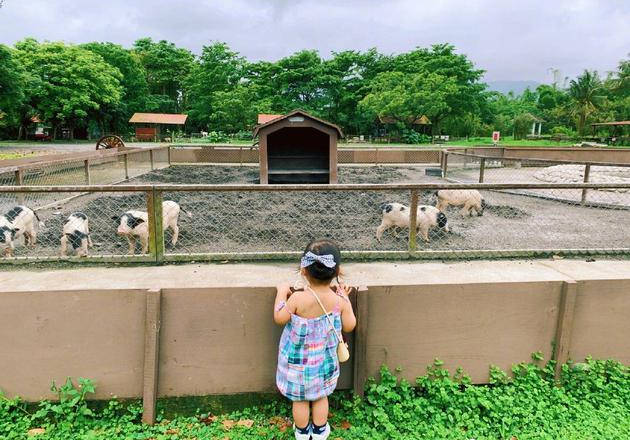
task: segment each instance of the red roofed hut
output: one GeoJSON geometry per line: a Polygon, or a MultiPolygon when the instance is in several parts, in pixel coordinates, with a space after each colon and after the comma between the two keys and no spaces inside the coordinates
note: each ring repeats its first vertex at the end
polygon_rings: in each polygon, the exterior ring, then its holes
{"type": "Polygon", "coordinates": [[[259,123],[254,130],[254,136],[259,136],[260,183],[337,183],[337,141],[344,135],[339,127],[331,123],[313,116],[301,110],[296,110],[286,115],[259,115],[259,123]]]}
{"type": "Polygon", "coordinates": [[[171,114],[149,113],[134,113],[129,122],[136,125],[135,130],[135,135],[137,140],[146,141],[157,141],[161,139],[161,125],[184,125],[187,118],[187,114],[171,114]]]}

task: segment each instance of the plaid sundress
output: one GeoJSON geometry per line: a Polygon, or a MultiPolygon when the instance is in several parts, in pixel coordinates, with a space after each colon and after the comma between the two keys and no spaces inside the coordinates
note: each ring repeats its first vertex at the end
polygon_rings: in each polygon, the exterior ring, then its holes
{"type": "MultiPolygon", "coordinates": [[[[325,315],[315,318],[308,319],[292,314],[290,320],[286,325],[280,339],[276,383],[280,392],[291,401],[314,401],[331,394],[336,387],[339,374],[339,363],[337,355],[337,348],[338,342],[325,315]]],[[[337,305],[329,314],[336,330],[340,334],[342,326],[339,305],[337,305]]]]}

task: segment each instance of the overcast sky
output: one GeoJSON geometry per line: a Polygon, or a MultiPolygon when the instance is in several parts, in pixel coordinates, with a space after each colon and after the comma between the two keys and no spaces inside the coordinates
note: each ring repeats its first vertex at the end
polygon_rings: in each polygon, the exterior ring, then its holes
{"type": "Polygon", "coordinates": [[[11,45],[28,36],[43,40],[62,40],[67,42],[110,41],[129,47],[136,39],[148,36],[156,40],[165,39],[199,53],[202,46],[213,41],[222,41],[251,60],[275,60],[301,49],[316,49],[327,58],[331,51],[351,49],[364,50],[373,47],[384,53],[396,53],[441,42],[451,42],[480,68],[487,70],[486,80],[532,80],[551,83],[550,67],[560,69],[563,75],[573,77],[585,68],[606,72],[615,69],[619,61],[630,53],[630,0],[412,0],[109,0],[0,0],[0,43],[11,45]]]}

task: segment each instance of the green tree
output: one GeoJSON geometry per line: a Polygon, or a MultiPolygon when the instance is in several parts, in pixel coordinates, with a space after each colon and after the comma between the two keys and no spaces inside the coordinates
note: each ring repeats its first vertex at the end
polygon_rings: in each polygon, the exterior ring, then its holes
{"type": "Polygon", "coordinates": [[[439,132],[441,121],[449,117],[455,117],[469,114],[479,114],[485,105],[487,97],[484,92],[486,85],[480,82],[485,71],[476,68],[472,62],[464,55],[455,53],[455,47],[449,44],[435,44],[430,49],[424,48],[418,48],[413,51],[396,56],[391,60],[391,69],[397,71],[408,73],[433,73],[454,81],[456,88],[454,92],[448,94],[446,104],[441,111],[435,114],[431,120],[434,132],[439,132]]]}
{"type": "Polygon", "coordinates": [[[324,69],[328,78],[328,82],[325,94],[327,103],[324,116],[342,127],[346,132],[358,134],[370,130],[374,122],[373,115],[364,113],[358,109],[358,103],[370,92],[370,82],[380,73],[384,72],[388,69],[390,58],[379,54],[374,48],[365,52],[349,51],[334,53],[332,58],[324,62],[324,69]]]}
{"type": "Polygon", "coordinates": [[[377,75],[371,84],[371,90],[360,103],[360,109],[380,117],[390,117],[403,124],[413,128],[413,121],[425,115],[432,121],[441,115],[450,113],[449,102],[453,95],[457,93],[457,84],[454,78],[446,77],[433,73],[424,73],[409,74],[401,72],[387,72],[377,75]]]}
{"type": "Polygon", "coordinates": [[[272,81],[275,91],[272,104],[274,108],[284,113],[299,108],[323,117],[324,110],[328,104],[325,92],[331,80],[324,68],[323,61],[316,50],[303,50],[292,55],[281,59],[272,66],[272,81]]]}
{"type": "MultiPolygon", "coordinates": [[[[226,43],[216,42],[209,46],[204,46],[198,62],[194,65],[186,83],[186,88],[189,99],[189,115],[192,126],[210,130],[220,130],[237,131],[245,128],[244,118],[252,117],[252,111],[248,110],[248,101],[252,98],[252,94],[246,84],[240,84],[245,70],[246,61],[235,52],[231,51],[226,43]]],[[[255,114],[249,124],[255,123],[255,114]]]]}
{"type": "Polygon", "coordinates": [[[101,56],[109,65],[119,70],[122,75],[120,82],[122,89],[122,99],[112,107],[101,106],[99,110],[100,120],[106,127],[101,127],[101,132],[110,131],[118,133],[123,133],[127,131],[129,126],[128,121],[133,113],[147,110],[149,98],[148,85],[146,81],[146,73],[137,54],[118,45],[110,43],[93,42],[80,46],[101,56]]]}
{"type": "Polygon", "coordinates": [[[52,124],[55,135],[60,124],[66,124],[70,129],[70,137],[74,136],[74,129],[78,126],[84,126],[90,117],[99,118],[98,112],[101,107],[113,107],[119,104],[122,94],[120,83],[121,73],[115,68],[106,63],[102,57],[78,46],[64,44],[59,42],[39,44],[35,41],[30,39],[16,45],[18,56],[27,71],[36,79],[38,84],[31,97],[32,107],[36,109],[41,119],[52,124]]]}
{"type": "Polygon", "coordinates": [[[20,109],[25,100],[25,85],[26,74],[21,64],[17,59],[12,49],[4,45],[0,45],[0,128],[19,125],[20,115],[20,109]]]}
{"type": "Polygon", "coordinates": [[[618,70],[609,78],[605,82],[609,104],[610,118],[619,121],[626,120],[630,120],[630,60],[622,60],[619,64],[618,70]]]}
{"type": "Polygon", "coordinates": [[[570,81],[570,85],[568,91],[569,96],[572,100],[571,104],[573,108],[573,114],[576,116],[578,133],[583,135],[587,119],[596,111],[604,105],[605,101],[605,91],[602,82],[597,73],[598,72],[585,70],[583,74],[576,79],[570,81]]]}
{"type": "Polygon", "coordinates": [[[194,61],[194,55],[186,49],[176,47],[173,43],[163,40],[156,43],[150,37],[137,40],[134,44],[133,51],[138,55],[146,73],[146,79],[150,92],[153,96],[149,97],[147,104],[151,111],[170,112],[180,112],[186,107],[185,82],[192,69],[194,61]]]}

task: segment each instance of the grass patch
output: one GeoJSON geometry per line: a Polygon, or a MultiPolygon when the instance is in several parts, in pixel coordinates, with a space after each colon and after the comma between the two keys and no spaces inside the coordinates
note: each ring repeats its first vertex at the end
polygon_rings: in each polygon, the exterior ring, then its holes
{"type": "MultiPolygon", "coordinates": [[[[367,384],[364,400],[341,391],[331,397],[332,439],[414,440],[419,439],[508,439],[512,440],[543,439],[605,439],[630,437],[630,375],[629,368],[611,360],[596,361],[588,359],[585,363],[563,365],[561,380],[554,380],[554,362],[541,363],[539,354],[534,354],[532,362],[515,365],[510,376],[495,367],[490,369],[490,384],[486,386],[472,385],[469,378],[459,369],[453,376],[437,361],[427,369],[427,374],[417,379],[413,384],[397,378],[397,374],[383,367],[379,382],[372,380],[367,384]]],[[[120,402],[115,400],[97,405],[88,405],[85,398],[93,389],[93,383],[81,378],[77,387],[70,382],[54,389],[59,395],[59,402],[43,401],[32,408],[17,399],[0,398],[0,439],[24,439],[34,435],[39,439],[207,439],[292,439],[289,402],[277,400],[255,406],[250,406],[222,414],[209,412],[213,405],[187,409],[189,414],[168,419],[162,412],[155,427],[140,424],[141,406],[139,402],[120,402]]]]}
{"type": "MultiPolygon", "coordinates": [[[[566,141],[556,141],[543,139],[537,140],[528,140],[524,139],[516,140],[511,136],[502,137],[502,138],[498,145],[499,146],[503,146],[508,145],[512,146],[535,147],[544,147],[571,146],[576,142],[568,140],[566,141]]],[[[472,138],[449,142],[450,144],[467,146],[486,145],[493,145],[492,137],[475,137],[472,138]]]]}
{"type": "Polygon", "coordinates": [[[17,159],[31,157],[36,155],[37,154],[32,152],[24,153],[18,152],[4,153],[0,152],[0,160],[4,160],[17,159]]]}

